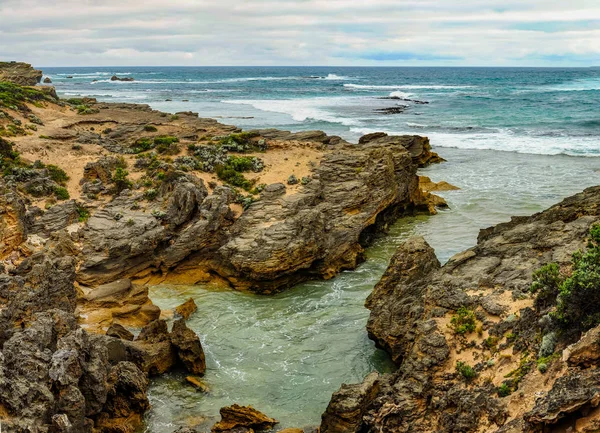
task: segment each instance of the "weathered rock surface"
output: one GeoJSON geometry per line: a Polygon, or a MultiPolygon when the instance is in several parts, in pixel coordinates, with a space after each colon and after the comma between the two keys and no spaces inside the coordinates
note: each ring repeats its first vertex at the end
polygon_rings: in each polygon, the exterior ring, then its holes
{"type": "Polygon", "coordinates": [[[323,413],[320,433],[337,432],[354,432],[358,431],[362,423],[362,419],[366,412],[368,407],[379,392],[379,375],[376,373],[372,373],[360,384],[346,385],[342,385],[341,389],[334,394],[325,413],[323,413]]]}
{"type": "MultiPolygon", "coordinates": [[[[84,261],[78,273],[78,281],[83,285],[92,287],[123,277],[151,278],[162,275],[171,276],[190,274],[217,275],[234,287],[266,293],[282,289],[309,278],[330,278],[341,270],[355,267],[362,259],[363,247],[377,230],[384,230],[389,223],[402,214],[416,212],[435,212],[434,197],[420,191],[416,171],[419,165],[439,161],[438,157],[430,151],[429,142],[418,137],[386,137],[380,140],[356,145],[341,144],[326,154],[307,185],[294,194],[286,194],[285,186],[277,184],[266,186],[259,199],[235,219],[230,208],[234,198],[232,190],[226,187],[217,187],[209,194],[202,180],[186,173],[172,172],[161,187],[155,209],[150,214],[134,204],[143,198],[127,191],[94,213],[82,233],[84,261]]],[[[99,193],[111,181],[110,174],[116,162],[105,158],[86,167],[84,189],[100,186],[99,193]]]]}
{"type": "Polygon", "coordinates": [[[268,430],[274,427],[278,422],[250,406],[242,406],[235,404],[231,406],[220,408],[221,421],[216,424],[212,427],[212,432],[232,432],[241,429],[246,429],[238,431],[248,431],[258,430],[256,431],[268,430]]]}
{"type": "Polygon", "coordinates": [[[26,206],[26,201],[16,192],[15,188],[7,185],[4,181],[0,179],[0,260],[15,250],[27,237],[27,229],[25,220],[26,206]]]}
{"type": "Polygon", "coordinates": [[[40,82],[43,75],[42,71],[34,69],[30,64],[19,62],[0,62],[0,81],[7,81],[24,86],[34,86],[40,82]]]}
{"type": "Polygon", "coordinates": [[[330,278],[341,270],[354,268],[362,259],[363,245],[368,242],[370,235],[382,229],[401,214],[417,211],[428,211],[428,202],[418,189],[417,166],[409,152],[399,142],[369,143],[362,146],[342,146],[327,154],[313,175],[313,180],[297,194],[285,195],[285,186],[272,185],[263,191],[260,201],[253,204],[231,227],[229,241],[218,250],[224,263],[230,265],[217,271],[234,285],[262,292],[267,292],[290,286],[304,279],[317,277],[330,278]]]}
{"type": "Polygon", "coordinates": [[[383,276],[367,299],[366,307],[375,313],[370,315],[367,329],[370,338],[376,342],[378,346],[391,354],[393,360],[398,363],[406,356],[408,350],[418,334],[418,322],[421,318],[425,309],[425,294],[427,289],[428,277],[441,266],[433,250],[421,236],[409,240],[401,246],[392,258],[389,266],[383,276]],[[402,300],[402,302],[390,302],[390,300],[402,300]]]}
{"type": "Polygon", "coordinates": [[[175,308],[175,313],[179,316],[186,320],[196,311],[197,311],[197,306],[194,300],[195,299],[190,298],[189,300],[175,308]]]}
{"type": "MultiPolygon", "coordinates": [[[[529,217],[518,217],[509,222],[481,231],[477,246],[455,256],[441,268],[429,246],[420,238],[413,238],[399,248],[384,276],[368,299],[366,305],[371,311],[368,327],[369,334],[378,346],[387,350],[398,365],[398,372],[378,378],[378,391],[366,400],[364,389],[370,389],[373,380],[370,375],[363,384],[343,387],[333,398],[323,418],[322,429],[329,432],[503,432],[596,431],[600,425],[598,378],[598,329],[593,329],[563,353],[564,363],[556,357],[543,361],[545,374],[537,371],[535,359],[547,329],[546,312],[535,310],[529,289],[533,273],[546,263],[553,262],[569,267],[572,253],[586,246],[590,227],[600,221],[600,187],[594,187],[567,199],[545,211],[529,217]],[[457,311],[462,308],[473,313],[473,331],[456,332],[457,311]],[[457,360],[472,368],[471,372],[457,370],[457,360]]],[[[558,342],[558,354],[567,344],[558,342]]]]}
{"type": "Polygon", "coordinates": [[[177,356],[180,361],[191,374],[203,375],[206,369],[205,356],[198,337],[195,333],[186,326],[185,319],[179,319],[173,323],[173,327],[170,335],[171,341],[177,352],[177,356]]]}
{"type": "Polygon", "coordinates": [[[90,432],[94,426],[100,431],[114,431],[115,422],[123,432],[132,432],[138,427],[143,413],[149,406],[146,396],[147,379],[141,371],[132,364],[121,363],[109,364],[107,349],[100,336],[89,334],[78,326],[74,312],[76,300],[75,279],[75,262],[69,253],[73,248],[65,237],[50,242],[46,249],[27,258],[9,275],[0,273],[0,297],[2,304],[0,312],[0,405],[3,409],[2,427],[10,431],[33,431],[40,432],[57,431],[90,432]]]}

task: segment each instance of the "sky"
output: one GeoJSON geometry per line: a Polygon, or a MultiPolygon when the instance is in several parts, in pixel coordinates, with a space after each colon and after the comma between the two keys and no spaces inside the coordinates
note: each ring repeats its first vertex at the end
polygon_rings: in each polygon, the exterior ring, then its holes
{"type": "Polygon", "coordinates": [[[257,0],[0,0],[0,59],[25,61],[37,66],[154,66],[167,65],[196,66],[227,65],[426,66],[600,66],[600,0],[257,0]]]}

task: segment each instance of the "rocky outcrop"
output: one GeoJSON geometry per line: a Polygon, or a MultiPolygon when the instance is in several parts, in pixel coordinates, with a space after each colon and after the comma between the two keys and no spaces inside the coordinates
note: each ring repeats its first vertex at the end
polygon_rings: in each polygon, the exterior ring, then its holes
{"type": "Polygon", "coordinates": [[[390,354],[397,364],[407,355],[407,351],[418,334],[418,323],[422,316],[425,309],[425,294],[427,289],[428,277],[441,266],[433,250],[421,236],[409,240],[401,246],[392,258],[387,270],[366,301],[366,307],[374,312],[370,317],[367,326],[369,337],[390,354]],[[403,302],[388,302],[392,299],[403,302]]]}
{"type": "Polygon", "coordinates": [[[362,259],[363,247],[375,232],[386,228],[388,224],[400,215],[421,210],[428,211],[427,201],[420,192],[416,175],[417,165],[403,145],[370,143],[362,146],[342,146],[329,153],[316,169],[312,181],[297,194],[287,195],[284,184],[269,185],[261,195],[261,200],[253,204],[231,227],[229,240],[219,250],[219,254],[229,266],[216,270],[236,286],[262,292],[271,292],[309,278],[331,278],[341,270],[354,268],[362,259]]]}
{"type": "Polygon", "coordinates": [[[42,71],[34,69],[30,64],[19,62],[0,62],[0,81],[7,81],[24,86],[34,86],[40,82],[43,75],[42,71]]]}
{"type": "Polygon", "coordinates": [[[366,412],[368,407],[379,392],[379,375],[375,372],[366,377],[363,383],[359,384],[348,385],[344,384],[338,392],[334,393],[326,411],[323,415],[320,431],[321,433],[342,432],[358,432],[362,423],[362,419],[366,412]]]}
{"type": "Polygon", "coordinates": [[[79,285],[80,295],[78,299],[78,306],[77,313],[83,318],[82,322],[90,329],[101,331],[116,323],[127,326],[139,328],[159,318],[160,314],[160,309],[154,305],[148,296],[148,286],[133,284],[129,279],[122,279],[93,288],[79,285]]]}
{"type": "Polygon", "coordinates": [[[0,274],[0,298],[3,303],[0,314],[0,405],[3,409],[2,427],[11,431],[91,432],[95,426],[99,432],[114,431],[115,422],[123,432],[133,432],[139,425],[143,413],[149,406],[146,396],[147,379],[141,371],[132,364],[122,363],[110,364],[106,347],[101,337],[88,333],[78,326],[74,313],[76,298],[75,284],[75,262],[69,253],[74,250],[68,239],[64,237],[51,242],[45,250],[26,259],[10,274],[0,274]]]}
{"type": "Polygon", "coordinates": [[[0,178],[0,260],[3,259],[12,252],[17,249],[20,244],[25,241],[27,234],[27,229],[25,220],[26,206],[26,201],[18,194],[13,186],[9,186],[0,178]]]}
{"type": "MultiPolygon", "coordinates": [[[[421,162],[437,160],[426,142],[420,142],[417,138],[387,137],[387,141],[360,145],[340,145],[326,154],[320,165],[316,167],[310,181],[294,194],[288,194],[283,184],[268,185],[262,192],[260,198],[235,219],[230,207],[234,199],[234,192],[228,187],[217,187],[209,194],[203,181],[185,173],[171,172],[163,184],[151,213],[135,205],[144,198],[127,191],[92,215],[82,234],[84,260],[78,274],[78,281],[83,285],[92,287],[123,277],[133,277],[147,281],[161,276],[179,278],[192,284],[215,275],[225,280],[233,287],[267,293],[283,289],[308,278],[331,278],[341,270],[353,268],[362,260],[363,248],[377,231],[383,230],[400,215],[416,212],[434,212],[433,197],[420,191],[416,171],[421,162]]],[[[110,181],[111,166],[107,158],[86,167],[84,191],[88,184],[106,186],[110,181]]]]}
{"type": "Polygon", "coordinates": [[[429,138],[415,135],[411,136],[407,135],[403,136],[390,136],[381,132],[376,133],[369,134],[362,136],[359,140],[359,144],[363,145],[365,144],[380,145],[401,146],[408,150],[415,163],[422,167],[434,163],[439,163],[445,160],[431,150],[429,138]]]}
{"type": "Polygon", "coordinates": [[[144,372],[150,376],[160,375],[178,366],[195,375],[203,375],[206,369],[205,356],[198,336],[186,326],[184,319],[175,320],[171,333],[168,330],[167,323],[161,319],[151,322],[143,328],[135,340],[131,341],[121,330],[117,333],[113,332],[107,332],[105,341],[109,351],[109,358],[112,363],[123,361],[131,362],[144,372]]]}
{"type": "Polygon", "coordinates": [[[597,329],[592,329],[575,344],[566,348],[574,333],[564,332],[560,341],[550,334],[548,311],[535,308],[530,289],[533,272],[551,261],[564,268],[570,267],[572,253],[586,247],[590,227],[600,221],[600,186],[569,198],[545,211],[529,217],[518,217],[509,222],[481,231],[477,246],[455,256],[442,268],[424,239],[414,238],[399,248],[384,276],[368,299],[366,305],[371,311],[368,327],[369,334],[378,346],[387,350],[399,367],[396,373],[379,377],[377,393],[365,400],[365,389],[370,389],[374,379],[370,375],[362,385],[344,387],[336,394],[323,417],[322,429],[333,432],[368,432],[383,431],[406,432],[499,432],[596,431],[600,423],[598,383],[597,329]],[[341,424],[340,420],[350,419],[351,423],[341,424]],[[561,361],[559,352],[566,347],[561,361]]]}
{"type": "Polygon", "coordinates": [[[110,80],[113,81],[119,81],[130,82],[135,81],[135,79],[131,77],[119,77],[115,75],[113,75],[110,80]]]}
{"type": "Polygon", "coordinates": [[[221,421],[216,424],[212,427],[212,432],[247,432],[269,430],[273,428],[278,422],[250,406],[242,406],[235,404],[231,406],[220,408],[221,421]]]}

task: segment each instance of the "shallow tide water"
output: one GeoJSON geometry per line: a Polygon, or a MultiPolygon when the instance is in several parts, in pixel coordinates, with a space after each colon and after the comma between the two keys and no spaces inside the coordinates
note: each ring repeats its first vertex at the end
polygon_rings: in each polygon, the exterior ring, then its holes
{"type": "Polygon", "coordinates": [[[281,421],[281,427],[301,427],[318,424],[332,394],[343,383],[359,382],[370,371],[388,372],[393,368],[385,353],[376,349],[367,336],[365,327],[369,312],[364,307],[364,301],[383,273],[397,246],[412,235],[423,235],[433,247],[442,262],[459,252],[474,245],[479,229],[508,220],[513,215],[531,215],[586,187],[600,183],[600,162],[599,158],[519,154],[486,150],[477,151],[446,148],[436,148],[448,162],[421,170],[421,174],[429,176],[435,181],[446,180],[462,189],[442,193],[451,207],[435,216],[406,217],[398,221],[387,234],[380,236],[367,251],[367,261],[353,271],[343,272],[333,280],[307,282],[276,296],[264,297],[231,291],[215,291],[203,286],[158,286],[151,289],[152,300],[163,309],[172,308],[192,296],[199,308],[187,324],[201,336],[208,367],[204,380],[212,390],[208,395],[200,393],[184,383],[184,373],[172,373],[153,381],[150,388],[152,408],[147,417],[146,432],[171,433],[178,425],[197,424],[204,418],[207,427],[217,420],[219,408],[233,403],[250,404],[281,421]]]}

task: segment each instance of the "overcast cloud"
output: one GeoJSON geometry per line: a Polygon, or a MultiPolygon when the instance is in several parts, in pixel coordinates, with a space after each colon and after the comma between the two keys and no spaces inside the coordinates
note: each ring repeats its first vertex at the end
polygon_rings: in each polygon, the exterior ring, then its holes
{"type": "Polygon", "coordinates": [[[0,60],[25,60],[37,66],[182,65],[487,65],[577,66],[600,65],[600,0],[348,0],[49,0],[0,0],[0,60]]]}

